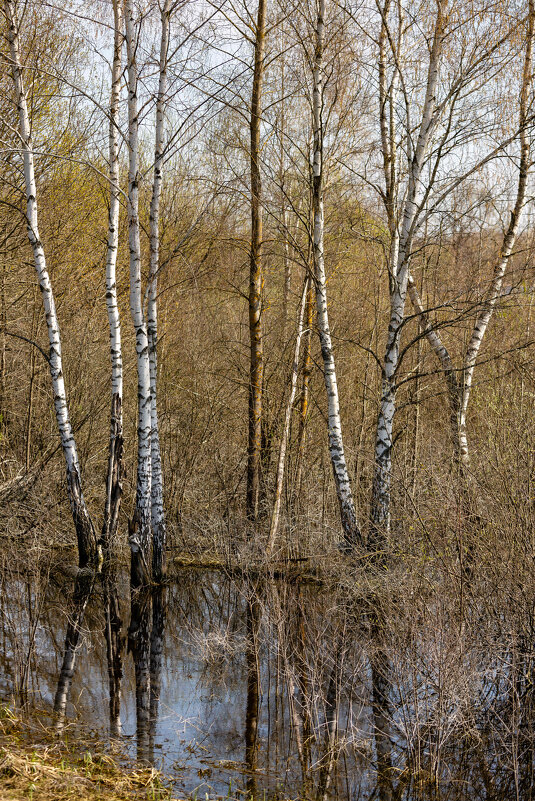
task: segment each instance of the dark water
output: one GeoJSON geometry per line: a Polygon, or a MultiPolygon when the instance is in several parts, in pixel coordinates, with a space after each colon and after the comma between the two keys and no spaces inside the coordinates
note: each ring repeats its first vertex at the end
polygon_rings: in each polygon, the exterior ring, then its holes
{"type": "MultiPolygon", "coordinates": [[[[185,796],[368,799],[534,799],[534,713],[531,670],[532,650],[523,625],[513,632],[502,615],[474,610],[466,623],[434,599],[401,613],[348,599],[347,591],[294,581],[235,579],[220,572],[182,570],[174,577],[162,599],[161,665],[156,657],[146,671],[135,671],[133,655],[125,650],[121,705],[121,741],[129,753],[163,770],[175,783],[175,791],[185,796]]],[[[62,663],[72,584],[43,578],[31,580],[16,578],[3,583],[0,692],[4,698],[52,709],[62,663]]],[[[109,730],[108,671],[102,609],[102,588],[96,585],[85,611],[66,715],[105,737],[109,730]]],[[[119,596],[128,629],[129,592],[127,576],[120,577],[119,596]]],[[[146,608],[150,629],[155,598],[149,598],[146,608]]]]}

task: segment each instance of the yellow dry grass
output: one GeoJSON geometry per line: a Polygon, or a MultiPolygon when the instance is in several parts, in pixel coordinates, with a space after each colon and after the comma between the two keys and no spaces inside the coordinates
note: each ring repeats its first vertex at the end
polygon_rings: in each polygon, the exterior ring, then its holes
{"type": "Polygon", "coordinates": [[[33,718],[32,726],[6,707],[0,709],[0,801],[101,801],[130,801],[140,799],[151,801],[171,801],[172,795],[161,774],[153,768],[124,767],[98,743],[85,741],[84,748],[76,740],[69,744],[68,738],[59,736],[42,724],[36,724],[33,718]]]}

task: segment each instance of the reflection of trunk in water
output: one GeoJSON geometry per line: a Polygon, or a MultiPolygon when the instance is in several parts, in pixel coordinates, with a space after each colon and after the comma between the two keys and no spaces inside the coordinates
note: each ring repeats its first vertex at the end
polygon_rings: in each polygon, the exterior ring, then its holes
{"type": "Polygon", "coordinates": [[[278,622],[278,645],[288,689],[288,699],[291,723],[301,770],[302,782],[302,794],[304,798],[309,797],[311,789],[310,773],[311,757],[311,749],[313,738],[312,724],[310,712],[311,705],[310,690],[306,658],[307,640],[300,583],[295,587],[290,583],[284,583],[280,593],[275,581],[271,584],[272,596],[272,603],[278,622]]]}
{"type": "Polygon", "coordinates": [[[152,628],[150,642],[150,698],[149,755],[150,762],[154,764],[154,744],[161,688],[161,679],[164,633],[166,620],[167,600],[167,588],[160,584],[154,591],[152,597],[152,628]]]}
{"type": "MultiPolygon", "coordinates": [[[[122,409],[120,392],[115,392],[112,397],[111,418],[111,427],[106,488],[106,494],[101,539],[103,556],[102,575],[102,583],[105,624],[104,630],[106,645],[109,691],[110,735],[117,738],[121,732],[120,710],[121,700],[121,683],[123,671],[123,658],[125,639],[119,599],[118,576],[118,556],[117,552],[118,540],[118,525],[123,489],[122,483],[124,475],[123,454],[124,446],[122,428],[122,409]]],[[[121,374],[122,366],[119,358],[119,365],[114,364],[114,380],[121,380],[116,377],[117,370],[121,374]]]]}
{"type": "Polygon", "coordinates": [[[94,586],[95,573],[89,569],[80,569],[76,578],[73,596],[73,612],[69,619],[67,627],[63,657],[54,703],[54,713],[56,720],[56,726],[59,730],[62,727],[65,715],[69,691],[74,673],[76,656],[80,643],[82,625],[86,608],[94,586]]]}
{"type": "MultiPolygon", "coordinates": [[[[35,655],[36,642],[46,591],[47,582],[41,587],[41,578],[38,577],[35,592],[30,576],[25,583],[26,603],[28,618],[28,642],[17,643],[15,650],[17,668],[8,672],[14,676],[15,695],[22,709],[28,704],[29,683],[31,678],[31,669],[32,661],[35,655]]],[[[5,625],[6,611],[2,608],[0,612],[5,625]]],[[[0,586],[0,596],[5,598],[4,586],[0,586]]],[[[4,644],[5,642],[5,629],[3,624],[2,629],[4,644]]]]}
{"type": "MultiPolygon", "coordinates": [[[[245,583],[214,573],[182,570],[178,581],[168,588],[167,622],[178,647],[162,652],[158,593],[148,605],[149,676],[144,687],[149,700],[148,756],[154,740],[161,664],[162,698],[171,719],[161,723],[161,733],[173,737],[172,712],[186,719],[199,698],[199,728],[208,734],[204,743],[210,759],[227,757],[235,763],[247,753],[251,793],[320,800],[325,791],[330,799],[365,799],[377,801],[486,798],[498,800],[529,799],[533,793],[534,694],[531,610],[506,620],[512,627],[504,633],[502,618],[496,619],[490,632],[471,626],[459,643],[457,607],[417,621],[376,592],[341,603],[340,598],[305,582],[264,579],[256,585],[261,597],[244,599],[245,583]],[[175,675],[185,669],[192,681],[190,694],[166,681],[166,667],[175,675]],[[242,642],[246,628],[252,645],[246,653],[242,642]],[[335,750],[326,731],[334,732],[338,713],[335,750]],[[263,725],[272,723],[275,697],[277,702],[274,731],[263,725]],[[234,718],[244,692],[248,697],[246,720],[245,702],[234,718]],[[202,699],[206,687],[213,688],[208,704],[202,699]],[[326,771],[336,756],[327,789],[326,771]],[[302,767],[309,783],[300,781],[302,767]],[[335,653],[342,639],[342,654],[335,653]]],[[[62,585],[54,580],[46,585],[46,602],[37,603],[36,574],[28,575],[28,588],[18,574],[8,576],[9,564],[1,582],[2,689],[15,679],[17,664],[27,648],[28,603],[33,602],[40,625],[30,669],[30,688],[54,693],[58,679],[54,655],[63,656],[66,622],[57,631],[62,585]]],[[[100,625],[91,598],[84,610],[83,573],[74,610],[70,599],[71,620],[64,667],[56,708],[65,710],[67,696],[80,699],[76,711],[90,728],[100,725],[107,714],[107,670],[103,638],[97,638],[87,656],[78,642],[100,625]],[[76,650],[76,660],[83,660],[69,688],[69,661],[76,650]]],[[[192,786],[197,779],[198,755],[187,754],[183,781],[192,786]]],[[[212,766],[215,795],[228,777],[228,766],[212,766]]],[[[180,745],[160,752],[167,773],[180,745]]],[[[427,608],[435,613],[435,595],[427,608]]],[[[140,729],[140,757],[145,742],[140,729]]],[[[132,624],[131,640],[140,634],[132,624]]],[[[140,596],[136,615],[144,611],[140,596]]],[[[162,612],[166,599],[160,595],[162,612]]]]}
{"type": "Polygon", "coordinates": [[[105,562],[102,574],[104,603],[106,652],[107,657],[109,689],[110,733],[113,738],[121,735],[120,709],[121,703],[121,683],[123,672],[123,654],[125,642],[125,637],[122,631],[122,618],[120,613],[119,596],[116,571],[114,566],[105,562]]]}
{"type": "Polygon", "coordinates": [[[389,669],[388,658],[380,642],[380,636],[381,622],[376,620],[372,625],[372,635],[370,659],[372,690],[371,695],[371,703],[376,753],[377,771],[377,783],[376,794],[379,801],[391,801],[394,797],[394,790],[392,780],[392,748],[390,734],[390,719],[391,719],[389,698],[390,692],[389,669]]]}
{"type": "Polygon", "coordinates": [[[313,740],[313,731],[310,711],[311,707],[310,689],[307,671],[307,664],[305,655],[307,650],[307,641],[305,625],[305,618],[301,602],[301,588],[298,584],[297,591],[298,595],[296,607],[298,614],[297,624],[298,636],[298,647],[296,652],[297,672],[297,684],[299,689],[302,723],[302,744],[303,756],[302,760],[303,782],[305,794],[309,787],[309,771],[311,763],[311,748],[313,740]]]}
{"type": "Polygon", "coordinates": [[[334,661],[331,669],[325,702],[325,753],[319,779],[319,797],[324,801],[328,796],[332,781],[332,776],[339,752],[339,748],[337,743],[339,690],[343,658],[343,636],[340,632],[337,638],[334,654],[334,661]]]}
{"type": "Polygon", "coordinates": [[[151,624],[151,594],[149,589],[145,587],[141,587],[132,590],[131,603],[131,619],[128,634],[128,648],[133,657],[135,672],[136,696],[137,746],[137,757],[140,762],[148,762],[150,757],[149,750],[150,704],[150,646],[151,624]]]}
{"type": "Polygon", "coordinates": [[[258,636],[261,618],[261,609],[258,597],[258,589],[253,586],[247,599],[246,622],[247,639],[246,644],[247,692],[245,727],[245,761],[248,772],[247,785],[247,794],[249,799],[257,799],[257,764],[258,748],[257,737],[259,710],[260,688],[258,653],[258,636]]]}

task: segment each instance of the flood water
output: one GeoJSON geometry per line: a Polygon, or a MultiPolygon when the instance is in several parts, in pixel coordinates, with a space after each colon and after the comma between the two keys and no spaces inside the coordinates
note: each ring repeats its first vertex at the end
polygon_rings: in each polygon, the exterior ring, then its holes
{"type": "MultiPolygon", "coordinates": [[[[514,631],[501,613],[472,607],[461,621],[437,596],[412,606],[412,613],[392,615],[387,601],[381,609],[349,599],[345,591],[297,580],[235,578],[220,571],[185,569],[176,571],[166,591],[144,602],[148,639],[143,647],[144,623],[131,626],[129,651],[124,650],[120,708],[122,746],[133,757],[152,764],[170,777],[180,797],[328,798],[353,800],[434,799],[535,799],[532,640],[526,636],[528,617],[514,631]],[[145,646],[146,666],[139,654],[145,646]]],[[[33,580],[17,577],[4,580],[1,599],[2,621],[0,693],[4,700],[52,710],[63,659],[72,584],[49,576],[33,580]]],[[[101,587],[95,586],[84,613],[72,680],[69,684],[66,716],[106,738],[110,730],[109,681],[101,587]]],[[[128,576],[119,575],[119,601],[127,631],[129,602],[128,576]]]]}

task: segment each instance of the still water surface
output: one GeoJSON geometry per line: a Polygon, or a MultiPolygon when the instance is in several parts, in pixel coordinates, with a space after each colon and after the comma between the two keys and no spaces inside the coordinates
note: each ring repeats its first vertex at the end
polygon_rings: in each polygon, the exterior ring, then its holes
{"type": "MultiPolygon", "coordinates": [[[[219,572],[183,569],[173,578],[167,591],[160,664],[152,664],[150,680],[159,693],[153,698],[148,726],[138,726],[140,689],[136,708],[136,675],[132,653],[124,653],[121,705],[121,741],[130,755],[151,763],[171,777],[181,796],[312,798],[359,799],[389,801],[396,799],[530,799],[535,797],[531,673],[531,648],[513,649],[511,636],[504,636],[498,621],[478,625],[482,639],[468,649],[466,631],[435,605],[428,620],[389,622],[351,604],[343,604],[336,591],[295,581],[245,581],[219,572]]],[[[34,705],[52,709],[62,662],[69,602],[67,582],[22,580],[18,577],[2,587],[2,670],[0,690],[4,699],[26,697],[34,705]]],[[[101,591],[96,587],[86,609],[66,715],[105,736],[109,730],[108,674],[101,591]]],[[[128,609],[129,585],[124,574],[119,583],[120,608],[128,609]]]]}

